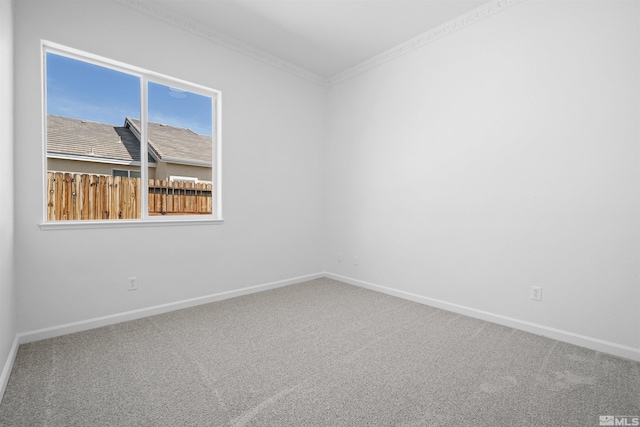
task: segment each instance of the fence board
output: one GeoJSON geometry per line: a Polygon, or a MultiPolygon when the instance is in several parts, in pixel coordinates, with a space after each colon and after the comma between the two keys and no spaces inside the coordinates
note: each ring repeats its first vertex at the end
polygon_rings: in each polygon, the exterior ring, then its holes
{"type": "Polygon", "coordinates": [[[52,220],[55,216],[55,178],[53,172],[47,172],[47,219],[52,220]]]}
{"type": "Polygon", "coordinates": [[[54,196],[55,202],[55,218],[62,218],[63,202],[63,173],[54,173],[55,181],[55,192],[54,196]]]}
{"type": "Polygon", "coordinates": [[[133,198],[135,198],[135,193],[132,189],[132,181],[134,180],[130,179],[121,179],[121,191],[122,207],[119,213],[120,217],[129,218],[135,217],[135,206],[133,198]]]}
{"type": "Polygon", "coordinates": [[[82,214],[81,209],[82,205],[81,192],[81,174],[74,174],[72,179],[73,181],[73,219],[77,220],[81,219],[82,214]]]}
{"type": "Polygon", "coordinates": [[[120,219],[122,215],[120,207],[121,200],[120,196],[121,192],[120,188],[122,184],[121,176],[116,176],[118,177],[114,177],[111,190],[111,199],[110,210],[112,214],[110,217],[112,219],[120,219]]]}
{"type": "Polygon", "coordinates": [[[131,194],[130,198],[132,202],[132,209],[131,211],[133,215],[137,215],[137,217],[141,217],[140,188],[141,183],[140,178],[135,178],[135,181],[130,181],[131,194]]]}

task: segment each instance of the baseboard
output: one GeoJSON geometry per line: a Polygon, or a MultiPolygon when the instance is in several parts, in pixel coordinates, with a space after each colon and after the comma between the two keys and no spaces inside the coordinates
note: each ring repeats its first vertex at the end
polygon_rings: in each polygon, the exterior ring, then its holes
{"type": "Polygon", "coordinates": [[[19,344],[23,344],[105,326],[155,315],[236,297],[277,288],[319,278],[326,276],[322,273],[317,273],[274,282],[232,290],[155,306],[85,320],[41,329],[17,334],[19,344]]]}
{"type": "Polygon", "coordinates": [[[0,375],[0,402],[1,402],[5,392],[9,379],[13,366],[17,353],[19,345],[19,339],[18,335],[16,335],[0,375]]]}
{"type": "Polygon", "coordinates": [[[640,349],[622,345],[549,327],[476,309],[469,307],[390,288],[348,277],[326,272],[325,276],[332,279],[360,287],[380,292],[408,300],[435,307],[517,329],[579,346],[633,360],[640,361],[640,349]]]}

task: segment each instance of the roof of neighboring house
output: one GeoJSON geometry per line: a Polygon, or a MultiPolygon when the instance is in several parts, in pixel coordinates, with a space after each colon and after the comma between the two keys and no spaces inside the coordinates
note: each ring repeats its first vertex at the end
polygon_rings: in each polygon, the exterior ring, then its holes
{"type": "Polygon", "coordinates": [[[53,154],[130,162],[140,162],[140,143],[130,129],[107,124],[53,115],[47,115],[47,154],[53,154]]]}
{"type": "MultiPolygon", "coordinates": [[[[177,127],[158,123],[148,122],[149,141],[149,145],[153,155],[160,160],[171,163],[178,163],[211,167],[212,145],[212,137],[198,134],[190,129],[177,127]]],[[[125,123],[133,126],[136,134],[140,135],[140,121],[136,119],[126,118],[125,123]]]]}
{"type": "MultiPolygon", "coordinates": [[[[140,162],[140,120],[126,117],[124,127],[54,115],[47,115],[47,153],[50,157],[59,156],[74,158],[80,157],[84,160],[97,159],[95,161],[140,162]]],[[[156,160],[172,163],[211,167],[212,145],[212,137],[197,134],[189,129],[148,122],[149,140],[149,163],[154,164],[156,160]]]]}

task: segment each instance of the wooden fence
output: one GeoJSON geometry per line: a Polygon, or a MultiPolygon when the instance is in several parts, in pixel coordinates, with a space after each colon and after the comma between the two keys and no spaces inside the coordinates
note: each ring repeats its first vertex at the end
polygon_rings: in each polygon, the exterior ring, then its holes
{"type": "Polygon", "coordinates": [[[201,183],[178,181],[156,180],[150,179],[148,197],[149,215],[177,215],[212,214],[212,183],[201,183]]]}
{"type": "MultiPolygon", "coordinates": [[[[91,220],[136,219],[141,218],[141,185],[140,178],[117,177],[92,174],[80,174],[57,172],[47,172],[47,216],[49,221],[68,220],[91,220]]],[[[207,183],[176,182],[149,180],[148,202],[149,206],[149,215],[211,214],[212,210],[212,185],[207,183]]]]}

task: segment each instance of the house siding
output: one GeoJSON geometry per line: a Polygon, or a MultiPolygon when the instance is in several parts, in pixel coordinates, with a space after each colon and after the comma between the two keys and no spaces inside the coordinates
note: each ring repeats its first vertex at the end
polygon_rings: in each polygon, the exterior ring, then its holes
{"type": "MultiPolygon", "coordinates": [[[[166,179],[171,176],[195,177],[200,181],[206,181],[210,182],[212,179],[212,169],[203,167],[176,164],[172,164],[163,162],[158,162],[155,172],[155,179],[166,179]]],[[[150,177],[153,172],[150,170],[150,177]]]]}
{"type": "MultiPolygon", "coordinates": [[[[97,174],[104,175],[111,175],[113,169],[139,171],[141,167],[107,163],[100,163],[63,159],[55,159],[49,158],[47,161],[47,167],[48,171],[97,174]]],[[[149,170],[150,178],[155,178],[155,168],[150,168],[149,170]]]]}

